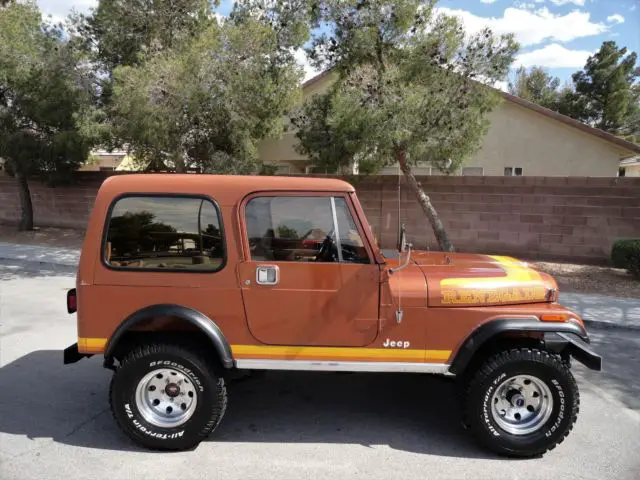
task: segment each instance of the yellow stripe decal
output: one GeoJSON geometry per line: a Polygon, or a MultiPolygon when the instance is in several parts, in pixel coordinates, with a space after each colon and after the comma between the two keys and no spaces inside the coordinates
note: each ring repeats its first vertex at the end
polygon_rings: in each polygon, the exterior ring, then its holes
{"type": "MultiPolygon", "coordinates": [[[[249,358],[256,356],[262,358],[268,357],[293,360],[300,357],[309,358],[344,360],[365,358],[375,361],[435,361],[445,362],[451,355],[451,350],[429,350],[385,348],[354,348],[332,347],[284,346],[249,345],[232,345],[231,347],[234,357],[249,358]]],[[[82,351],[103,352],[106,345],[108,338],[78,338],[78,348],[82,351]]]]}
{"type": "Polygon", "coordinates": [[[527,264],[511,257],[503,256],[488,256],[497,262],[499,266],[503,268],[505,272],[505,276],[499,277],[477,277],[455,278],[449,278],[443,279],[440,283],[441,287],[457,287],[480,288],[484,285],[496,287],[509,286],[525,282],[538,281],[540,277],[537,272],[527,267],[527,264]]]}
{"type": "Polygon", "coordinates": [[[432,350],[402,349],[390,348],[386,349],[366,348],[322,347],[290,346],[235,345],[231,345],[233,354],[245,358],[257,355],[268,357],[285,357],[289,359],[294,359],[298,357],[321,357],[332,359],[369,358],[373,360],[400,359],[419,361],[424,361],[425,359],[446,361],[451,354],[451,350],[432,350]]]}
{"type": "Polygon", "coordinates": [[[95,351],[99,352],[103,351],[108,339],[106,338],[84,338],[78,337],[78,349],[82,351],[95,351]]]}

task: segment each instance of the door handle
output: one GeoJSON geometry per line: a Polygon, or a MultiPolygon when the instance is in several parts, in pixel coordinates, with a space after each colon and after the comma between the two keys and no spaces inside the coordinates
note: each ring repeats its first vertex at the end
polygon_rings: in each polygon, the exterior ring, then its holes
{"type": "Polygon", "coordinates": [[[279,267],[275,265],[261,265],[256,268],[256,283],[262,285],[278,285],[280,277],[279,267]]]}

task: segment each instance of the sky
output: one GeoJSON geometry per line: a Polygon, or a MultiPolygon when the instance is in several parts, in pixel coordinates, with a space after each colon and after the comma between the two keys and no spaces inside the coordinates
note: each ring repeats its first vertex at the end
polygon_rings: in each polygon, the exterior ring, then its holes
{"type": "MultiPolygon", "coordinates": [[[[440,12],[460,16],[468,32],[476,31],[488,25],[497,33],[513,32],[521,46],[513,68],[522,65],[529,67],[535,65],[547,68],[551,74],[560,78],[563,83],[570,80],[572,73],[582,68],[588,56],[595,52],[605,40],[613,40],[619,45],[640,53],[640,0],[440,0],[437,7],[440,12]]],[[[97,0],[37,0],[41,10],[59,20],[64,18],[73,8],[82,13],[97,4],[97,0]]],[[[317,74],[308,64],[303,51],[299,51],[296,56],[305,69],[305,80],[317,74]]],[[[233,0],[222,0],[218,12],[224,16],[232,9],[233,0]]],[[[506,81],[498,87],[506,88],[506,81]]]]}

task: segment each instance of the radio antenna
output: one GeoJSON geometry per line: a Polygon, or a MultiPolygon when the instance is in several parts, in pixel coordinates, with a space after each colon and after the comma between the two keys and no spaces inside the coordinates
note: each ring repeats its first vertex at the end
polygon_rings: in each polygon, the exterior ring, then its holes
{"type": "MultiPolygon", "coordinates": [[[[404,239],[401,217],[401,172],[400,163],[398,160],[398,181],[397,192],[398,214],[398,225],[397,229],[398,235],[398,241],[397,243],[399,247],[398,258],[399,266],[403,247],[404,239]]],[[[398,280],[398,308],[395,314],[397,323],[400,324],[403,318],[402,301],[402,291],[401,282],[398,280]]]]}

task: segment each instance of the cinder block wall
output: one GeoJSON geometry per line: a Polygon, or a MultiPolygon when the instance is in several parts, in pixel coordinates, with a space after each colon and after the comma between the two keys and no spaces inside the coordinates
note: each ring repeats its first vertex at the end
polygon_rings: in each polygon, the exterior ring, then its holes
{"type": "MultiPolygon", "coordinates": [[[[34,221],[36,226],[43,226],[66,227],[84,229],[93,205],[98,190],[101,184],[107,176],[102,172],[79,172],[75,176],[73,185],[51,188],[33,179],[29,183],[34,210],[34,221]]],[[[0,223],[14,223],[18,221],[20,214],[20,204],[17,185],[14,179],[0,172],[0,223]]]]}
{"type": "MultiPolygon", "coordinates": [[[[640,178],[526,177],[451,177],[429,176],[418,178],[430,196],[458,250],[513,255],[531,259],[550,258],[599,263],[609,259],[611,246],[616,239],[633,237],[640,238],[640,178]]],[[[37,225],[84,228],[99,186],[107,175],[97,172],[77,173],[74,186],[50,188],[36,181],[30,183],[37,225]]],[[[355,186],[372,228],[383,248],[394,248],[397,236],[398,178],[394,176],[344,178],[355,186]]],[[[409,237],[416,248],[437,249],[437,243],[423,212],[402,178],[401,183],[401,220],[406,224],[409,237]]],[[[16,222],[19,215],[19,200],[15,180],[0,174],[0,223],[16,222]]]]}
{"type": "MultiPolygon", "coordinates": [[[[537,177],[451,177],[430,176],[419,179],[429,195],[454,243],[457,250],[515,255],[532,259],[551,258],[598,263],[608,260],[613,241],[621,238],[640,237],[640,179],[631,178],[537,177]]],[[[349,179],[355,186],[370,222],[381,244],[386,247],[394,246],[397,238],[398,177],[360,178],[354,177],[349,179]]],[[[401,180],[401,220],[406,224],[409,237],[416,247],[437,249],[437,243],[424,214],[407,186],[401,180]]]]}

